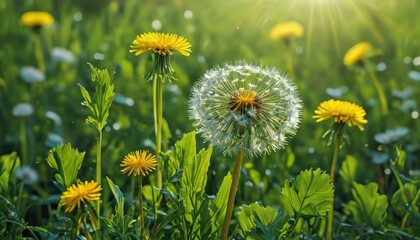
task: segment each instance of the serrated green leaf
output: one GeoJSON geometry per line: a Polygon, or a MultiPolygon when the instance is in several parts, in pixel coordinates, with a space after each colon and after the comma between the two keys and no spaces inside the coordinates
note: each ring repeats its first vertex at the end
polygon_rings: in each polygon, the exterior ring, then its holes
{"type": "Polygon", "coordinates": [[[245,205],[241,207],[241,211],[238,215],[238,219],[240,226],[242,230],[241,235],[247,239],[264,239],[271,240],[277,239],[286,232],[285,229],[287,228],[290,217],[285,215],[282,211],[278,211],[269,206],[263,207],[256,203],[249,205],[245,205]]]}
{"type": "Polygon", "coordinates": [[[84,100],[82,103],[84,105],[91,111],[91,115],[86,118],[86,123],[94,125],[99,132],[106,125],[106,121],[109,115],[109,110],[113,101],[115,94],[114,89],[114,85],[112,82],[112,76],[109,74],[107,69],[102,70],[96,69],[93,65],[89,63],[90,71],[91,69],[92,80],[95,86],[95,90],[92,98],[89,93],[84,87],[79,84],[80,89],[84,100]]]}
{"type": "Polygon", "coordinates": [[[354,200],[351,200],[344,208],[344,212],[349,215],[352,215],[355,222],[359,224],[371,227],[375,229],[379,228],[383,223],[386,218],[388,205],[387,196],[385,195],[380,195],[378,192],[378,185],[372,182],[366,185],[359,184],[354,181],[353,186],[352,193],[354,200]]]}
{"type": "Polygon", "coordinates": [[[287,179],[281,193],[281,200],[284,210],[288,215],[293,216],[299,215],[306,216],[325,216],[329,210],[333,200],[333,185],[331,184],[329,175],[322,171],[319,168],[314,171],[312,169],[303,171],[297,176],[296,180],[290,182],[287,179]]]}
{"type": "Polygon", "coordinates": [[[47,162],[49,166],[57,170],[56,179],[63,189],[66,189],[72,185],[76,181],[78,172],[82,164],[85,152],[78,152],[77,150],[73,149],[70,143],[66,144],[62,144],[50,150],[47,158],[47,162]]]}

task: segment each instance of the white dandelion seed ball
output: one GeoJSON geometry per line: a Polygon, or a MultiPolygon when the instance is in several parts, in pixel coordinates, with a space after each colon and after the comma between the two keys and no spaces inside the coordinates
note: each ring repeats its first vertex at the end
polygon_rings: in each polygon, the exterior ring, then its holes
{"type": "Polygon", "coordinates": [[[246,156],[257,156],[284,148],[289,138],[295,134],[299,126],[302,106],[302,102],[298,96],[298,92],[294,83],[274,68],[264,67],[240,61],[233,63],[227,63],[209,70],[200,78],[193,88],[191,97],[189,101],[189,116],[197,130],[204,139],[220,149],[224,155],[231,156],[241,149],[246,156]]]}

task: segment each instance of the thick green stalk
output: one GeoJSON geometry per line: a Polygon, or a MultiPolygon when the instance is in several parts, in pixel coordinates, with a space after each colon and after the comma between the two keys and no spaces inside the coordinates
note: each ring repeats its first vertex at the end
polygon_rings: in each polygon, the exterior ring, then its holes
{"type": "Polygon", "coordinates": [[[139,210],[140,224],[141,236],[144,236],[144,221],[143,210],[142,193],[142,174],[139,174],[138,178],[139,180],[138,194],[139,206],[139,210]]]}
{"type": "Polygon", "coordinates": [[[376,76],[375,72],[373,70],[371,71],[368,69],[366,63],[364,64],[365,70],[368,73],[369,77],[373,83],[376,90],[379,96],[379,98],[381,105],[382,111],[385,116],[388,112],[388,108],[387,101],[385,96],[384,91],[381,84],[376,76]]]}
{"type": "Polygon", "coordinates": [[[243,153],[241,148],[238,152],[235,162],[234,170],[231,187],[230,189],[228,203],[226,211],[226,213],[222,230],[221,235],[221,239],[223,240],[227,240],[229,227],[234,206],[234,203],[238,185],[240,176],[240,172],[242,163],[243,153]]]}
{"type": "MultiPolygon", "coordinates": [[[[333,156],[330,172],[330,179],[332,184],[334,184],[336,167],[337,163],[338,155],[339,148],[341,144],[342,132],[342,125],[339,125],[336,134],[336,139],[333,156]]],[[[330,209],[328,217],[327,230],[327,240],[332,240],[333,223],[334,207],[334,201],[333,199],[330,209]]]]}
{"type": "MultiPolygon", "coordinates": [[[[97,155],[96,174],[96,181],[100,186],[101,184],[101,154],[102,136],[102,130],[98,130],[97,147],[97,155]]],[[[100,238],[100,203],[101,205],[100,201],[97,201],[96,204],[96,212],[98,220],[98,231],[97,237],[100,238]]]]}
{"type": "Polygon", "coordinates": [[[35,50],[36,56],[38,63],[39,69],[43,72],[45,73],[45,67],[42,50],[41,40],[40,31],[36,32],[35,33],[35,50]]]}
{"type": "MultiPolygon", "coordinates": [[[[163,85],[161,81],[157,76],[157,74],[155,74],[153,80],[153,98],[154,120],[155,129],[156,145],[156,158],[159,158],[159,155],[161,151],[162,137],[162,132],[163,110],[163,85]]],[[[156,171],[156,175],[157,187],[160,188],[162,187],[162,174],[160,168],[160,164],[158,160],[158,162],[156,171]]]]}

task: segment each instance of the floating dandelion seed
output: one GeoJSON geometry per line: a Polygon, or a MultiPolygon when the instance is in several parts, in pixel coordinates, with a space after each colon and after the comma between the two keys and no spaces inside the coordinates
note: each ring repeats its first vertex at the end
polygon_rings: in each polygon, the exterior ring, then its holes
{"type": "Polygon", "coordinates": [[[286,144],[289,136],[294,135],[299,125],[302,105],[298,95],[296,87],[289,79],[282,75],[275,68],[262,67],[244,62],[236,62],[232,64],[228,63],[207,71],[194,87],[192,91],[192,96],[189,102],[189,115],[198,133],[201,133],[205,140],[220,148],[226,156],[237,153],[241,149],[247,156],[256,156],[283,148],[286,144]]]}
{"type": "Polygon", "coordinates": [[[72,212],[76,207],[76,205],[79,209],[82,202],[84,203],[89,202],[91,203],[95,201],[100,200],[100,194],[101,188],[98,183],[92,180],[91,182],[86,181],[75,184],[71,186],[62,194],[61,199],[62,204],[65,208],[65,212],[72,212]]]}

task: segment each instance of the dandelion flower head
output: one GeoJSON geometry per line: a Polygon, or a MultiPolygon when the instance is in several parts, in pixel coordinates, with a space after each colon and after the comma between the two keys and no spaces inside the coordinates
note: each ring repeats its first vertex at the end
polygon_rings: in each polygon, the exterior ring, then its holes
{"type": "Polygon", "coordinates": [[[276,69],[243,62],[235,62],[216,67],[207,71],[194,86],[189,103],[189,116],[197,130],[205,140],[222,150],[225,155],[233,155],[241,148],[246,156],[257,156],[283,148],[287,143],[288,137],[294,135],[298,128],[300,121],[301,105],[296,86],[276,69]]]}
{"type": "Polygon", "coordinates": [[[38,27],[50,25],[54,23],[54,19],[52,15],[50,13],[41,11],[28,11],[30,12],[26,12],[21,16],[20,20],[22,24],[31,27],[38,27]]]}
{"type": "Polygon", "coordinates": [[[360,131],[364,131],[362,124],[366,124],[368,121],[364,118],[366,114],[365,110],[361,107],[355,104],[350,102],[331,99],[327,101],[322,102],[315,111],[315,115],[312,117],[318,122],[319,122],[333,118],[335,124],[343,124],[347,123],[350,126],[357,126],[360,131]]]}
{"type": "Polygon", "coordinates": [[[123,167],[122,172],[127,173],[128,176],[132,175],[136,176],[142,174],[140,175],[146,176],[150,172],[156,168],[157,163],[154,155],[148,152],[149,151],[141,150],[143,151],[138,151],[132,152],[125,156],[121,164],[119,165],[123,167]]]}
{"type": "Polygon", "coordinates": [[[300,23],[299,23],[295,21],[288,21],[286,22],[282,22],[277,24],[271,29],[270,34],[270,38],[273,39],[283,39],[291,37],[302,37],[304,32],[303,28],[300,23]]]}
{"type": "Polygon", "coordinates": [[[181,36],[174,34],[168,34],[162,33],[153,32],[149,33],[145,33],[138,35],[132,43],[129,52],[134,52],[136,56],[148,51],[154,51],[154,57],[153,66],[146,72],[145,77],[148,80],[152,80],[157,78],[163,82],[170,81],[175,79],[173,75],[175,71],[174,70],[171,64],[171,58],[173,51],[177,51],[185,56],[189,56],[191,52],[191,45],[188,40],[181,36]]]}
{"type": "Polygon", "coordinates": [[[346,53],[343,59],[343,63],[346,65],[353,65],[361,61],[371,49],[371,47],[369,43],[365,42],[361,42],[351,47],[346,53]]]}
{"type": "Polygon", "coordinates": [[[174,50],[180,53],[185,56],[189,56],[191,51],[191,45],[188,40],[181,36],[174,34],[169,34],[154,32],[145,33],[138,35],[132,43],[130,52],[134,52],[136,56],[148,51],[152,51],[157,54],[162,55],[172,55],[174,50]]]}
{"type": "Polygon", "coordinates": [[[76,207],[80,208],[82,202],[84,203],[88,202],[91,203],[95,201],[100,200],[101,193],[99,192],[102,190],[98,183],[92,180],[91,182],[86,181],[78,183],[79,184],[74,184],[67,189],[61,196],[61,202],[65,209],[65,212],[72,212],[76,207]]]}

